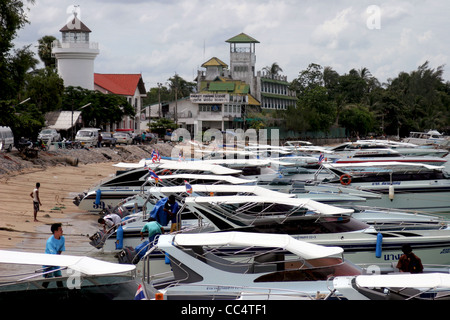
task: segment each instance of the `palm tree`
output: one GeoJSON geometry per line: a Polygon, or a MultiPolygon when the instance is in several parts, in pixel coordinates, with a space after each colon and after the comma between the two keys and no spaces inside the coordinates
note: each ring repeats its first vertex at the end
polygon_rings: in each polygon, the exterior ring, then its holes
{"type": "Polygon", "coordinates": [[[271,66],[267,66],[263,68],[263,71],[266,71],[268,75],[272,77],[277,75],[281,72],[283,72],[282,68],[277,64],[279,63],[273,62],[271,66]]]}
{"type": "Polygon", "coordinates": [[[52,57],[51,53],[51,49],[53,41],[57,39],[53,36],[44,36],[38,40],[38,55],[42,62],[44,63],[45,67],[52,67],[54,68],[56,64],[56,61],[54,57],[52,57]]]}

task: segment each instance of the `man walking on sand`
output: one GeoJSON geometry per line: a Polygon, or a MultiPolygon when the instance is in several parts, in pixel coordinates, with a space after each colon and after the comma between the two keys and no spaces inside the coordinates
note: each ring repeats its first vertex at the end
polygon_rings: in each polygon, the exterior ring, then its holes
{"type": "Polygon", "coordinates": [[[30,196],[33,200],[34,218],[34,222],[38,222],[37,217],[37,212],[39,211],[41,204],[42,206],[39,195],[40,182],[36,183],[36,187],[30,194],[30,196]]]}

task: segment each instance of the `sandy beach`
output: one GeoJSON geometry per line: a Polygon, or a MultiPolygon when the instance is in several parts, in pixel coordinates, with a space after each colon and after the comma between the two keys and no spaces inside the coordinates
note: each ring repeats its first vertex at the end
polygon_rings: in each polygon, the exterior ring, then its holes
{"type": "Polygon", "coordinates": [[[50,235],[50,224],[61,221],[66,239],[66,248],[67,252],[76,251],[76,242],[88,243],[87,234],[93,234],[98,228],[97,220],[99,216],[81,211],[72,202],[73,196],[93,186],[99,182],[115,173],[116,169],[111,162],[107,163],[83,164],[76,166],[56,166],[43,169],[27,169],[14,174],[4,175],[0,180],[0,249],[13,249],[42,252],[45,247],[45,241],[50,235]],[[40,182],[41,186],[39,191],[42,204],[37,218],[40,222],[34,222],[32,200],[29,194],[34,189],[36,182],[40,182]]]}

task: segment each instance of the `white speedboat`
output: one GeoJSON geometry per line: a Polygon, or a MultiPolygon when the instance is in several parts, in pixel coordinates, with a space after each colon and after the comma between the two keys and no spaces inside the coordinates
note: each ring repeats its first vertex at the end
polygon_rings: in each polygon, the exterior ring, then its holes
{"type": "Polygon", "coordinates": [[[369,162],[364,164],[324,164],[320,170],[325,170],[335,176],[331,179],[326,179],[306,185],[305,189],[309,191],[318,190],[325,186],[331,189],[338,189],[342,186],[353,188],[358,190],[381,194],[379,199],[367,199],[365,205],[374,207],[391,208],[420,211],[430,213],[435,212],[448,212],[450,207],[450,175],[444,171],[445,168],[441,166],[433,166],[422,164],[410,164],[394,162],[390,162],[382,164],[369,162]]]}
{"type": "Polygon", "coordinates": [[[403,154],[398,150],[395,150],[385,145],[381,145],[380,143],[368,142],[362,142],[350,143],[337,146],[330,149],[335,152],[327,158],[331,162],[342,164],[355,164],[368,162],[377,163],[382,163],[394,161],[404,163],[420,163],[432,165],[444,165],[447,161],[441,156],[431,156],[427,155],[417,156],[411,156],[403,154]]]}
{"type": "MultiPolygon", "coordinates": [[[[109,209],[107,213],[115,213],[123,218],[122,231],[108,234],[100,232],[91,240],[91,245],[107,252],[123,249],[128,246],[134,248],[140,244],[140,229],[146,224],[152,210],[159,200],[174,194],[179,205],[178,219],[182,232],[207,232],[218,231],[222,228],[230,229],[234,226],[221,222],[207,211],[206,205],[189,205],[190,199],[186,203],[186,198],[201,197],[212,200],[219,199],[224,196],[239,196],[244,197],[255,196],[262,198],[305,198],[305,202],[311,200],[311,205],[305,205],[312,209],[333,208],[326,205],[322,207],[319,203],[352,203],[358,201],[366,201],[362,194],[348,194],[344,192],[333,194],[297,194],[277,192],[257,185],[200,185],[192,184],[191,189],[191,195],[187,193],[186,186],[152,187],[148,191],[129,198],[116,207],[109,209]]],[[[171,228],[170,224],[165,227],[167,233],[171,228]]],[[[352,212],[352,209],[346,209],[341,212],[352,212]]],[[[252,200],[253,198],[243,198],[252,200]]],[[[364,216],[369,219],[369,215],[364,216]]]]}
{"type": "Polygon", "coordinates": [[[439,149],[435,147],[437,146],[418,145],[411,143],[401,142],[389,140],[358,140],[357,143],[372,143],[390,148],[396,151],[405,156],[431,156],[445,158],[449,153],[449,151],[444,149],[439,149]]]}
{"type": "MultiPolygon", "coordinates": [[[[181,176],[176,176],[176,174],[198,174],[193,178],[188,178],[185,180],[190,180],[194,179],[199,183],[206,183],[207,180],[213,183],[234,184],[253,183],[253,180],[234,177],[232,175],[241,174],[240,170],[228,168],[219,165],[196,162],[188,162],[168,161],[160,163],[153,163],[146,161],[141,161],[138,168],[131,164],[131,169],[119,172],[113,177],[104,181],[85,192],[80,194],[74,199],[74,203],[81,209],[90,212],[99,212],[108,207],[114,207],[123,199],[133,196],[150,188],[155,185],[155,180],[150,173],[149,168],[153,170],[158,176],[160,184],[164,184],[165,180],[183,179],[181,176]]],[[[126,164],[118,164],[117,167],[126,168],[126,164]]]]}
{"type": "Polygon", "coordinates": [[[337,277],[333,279],[333,290],[338,293],[338,296],[342,296],[349,300],[439,300],[450,300],[450,275],[445,273],[423,273],[419,274],[399,273],[394,274],[372,275],[365,275],[337,277]]]}
{"type": "MultiPolygon", "coordinates": [[[[343,248],[348,258],[354,263],[384,266],[391,263],[396,263],[402,253],[401,248],[404,243],[410,244],[421,258],[428,263],[437,264],[450,264],[450,230],[447,223],[437,228],[426,227],[420,228],[386,228],[378,229],[352,217],[353,209],[342,208],[321,203],[308,199],[291,198],[287,197],[235,196],[197,196],[185,198],[185,209],[196,216],[199,222],[197,227],[181,231],[185,233],[206,233],[233,230],[243,232],[287,234],[297,239],[326,246],[339,246],[343,248]]],[[[131,247],[138,247],[140,243],[140,237],[135,236],[128,240],[131,247]]],[[[178,220],[183,225],[183,220],[178,220]]],[[[197,225],[191,222],[191,226],[197,225]]]]}
{"type": "Polygon", "coordinates": [[[336,247],[324,247],[297,240],[287,235],[234,232],[223,232],[221,233],[161,235],[156,244],[142,261],[151,267],[144,272],[144,282],[149,288],[147,296],[151,298],[156,289],[166,300],[179,299],[187,300],[198,299],[240,299],[243,293],[258,296],[258,299],[276,299],[282,295],[283,298],[313,300],[319,295],[329,293],[330,279],[337,276],[352,276],[361,274],[362,270],[343,259],[343,249],[336,247]],[[152,273],[151,258],[154,251],[160,251],[169,257],[172,270],[171,274],[166,277],[152,273]]]}
{"type": "Polygon", "coordinates": [[[15,303],[20,302],[29,303],[29,301],[46,303],[50,301],[83,301],[95,299],[108,300],[133,300],[139,284],[134,274],[136,267],[132,265],[125,265],[103,261],[84,256],[58,255],[39,253],[22,252],[5,250],[0,250],[0,263],[13,266],[7,270],[16,274],[7,274],[2,271],[2,279],[9,279],[4,282],[0,282],[0,300],[4,303],[9,301],[15,303]],[[53,266],[62,271],[62,277],[54,278],[43,278],[46,270],[41,266],[53,266]]]}
{"type": "Polygon", "coordinates": [[[419,145],[437,145],[443,147],[448,147],[450,142],[449,136],[445,136],[441,133],[436,130],[430,130],[426,132],[410,132],[410,133],[409,137],[403,139],[402,141],[407,143],[411,143],[419,145]]]}

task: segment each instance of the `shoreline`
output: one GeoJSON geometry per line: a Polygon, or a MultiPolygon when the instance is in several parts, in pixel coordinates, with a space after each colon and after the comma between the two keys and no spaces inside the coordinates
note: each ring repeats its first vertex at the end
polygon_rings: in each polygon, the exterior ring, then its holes
{"type": "MultiPolygon", "coordinates": [[[[50,224],[62,221],[64,233],[67,238],[87,235],[86,224],[93,226],[91,233],[97,231],[97,216],[78,209],[72,202],[73,196],[86,190],[115,173],[117,169],[110,161],[105,163],[81,164],[77,166],[54,166],[36,169],[27,169],[0,177],[1,196],[0,201],[0,249],[33,249],[34,245],[29,245],[28,240],[35,242],[39,252],[45,248],[45,241],[50,235],[50,224]],[[32,200],[29,195],[35,186],[36,182],[42,183],[39,191],[42,204],[37,216],[38,222],[34,222],[32,200]]],[[[72,245],[67,244],[66,249],[72,245]]]]}

